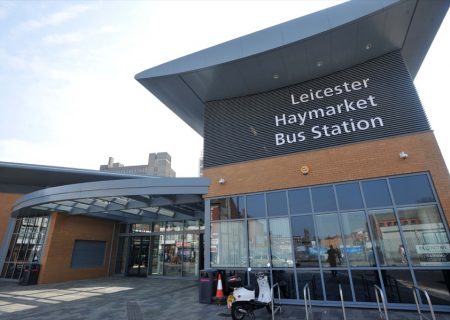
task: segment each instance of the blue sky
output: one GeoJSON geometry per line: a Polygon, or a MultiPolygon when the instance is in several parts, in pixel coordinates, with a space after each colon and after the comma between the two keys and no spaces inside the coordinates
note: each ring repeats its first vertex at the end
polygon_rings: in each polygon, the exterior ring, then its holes
{"type": "MultiPolygon", "coordinates": [[[[197,176],[203,139],[179,119],[135,80],[133,75],[146,69],[187,54],[309,13],[337,3],[329,1],[165,1],[0,1],[0,161],[40,164],[79,168],[96,169],[107,162],[109,156],[126,165],[145,164],[149,152],[168,151],[172,156],[172,166],[179,176],[197,176]]],[[[447,16],[415,80],[418,91],[447,163],[450,163],[450,132],[447,96],[448,84],[444,77],[450,72],[447,56],[449,45],[450,20],[447,16]]]]}

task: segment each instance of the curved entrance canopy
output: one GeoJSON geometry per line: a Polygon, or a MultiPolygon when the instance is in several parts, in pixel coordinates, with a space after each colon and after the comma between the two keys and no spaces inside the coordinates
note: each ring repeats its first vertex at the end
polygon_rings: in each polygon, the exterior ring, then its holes
{"type": "Polygon", "coordinates": [[[71,215],[81,215],[130,223],[147,223],[155,221],[188,220],[202,219],[204,215],[204,205],[202,195],[207,193],[210,179],[203,178],[146,178],[119,180],[113,180],[83,183],[62,186],[44,189],[27,194],[18,200],[13,207],[12,217],[30,216],[40,214],[44,211],[65,213],[71,215]]]}

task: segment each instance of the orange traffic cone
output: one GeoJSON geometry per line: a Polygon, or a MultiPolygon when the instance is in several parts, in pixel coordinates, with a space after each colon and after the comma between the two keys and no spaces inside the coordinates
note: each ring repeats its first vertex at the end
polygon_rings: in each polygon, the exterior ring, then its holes
{"type": "Polygon", "coordinates": [[[218,281],[217,286],[216,297],[217,301],[219,301],[223,299],[224,297],[222,282],[221,275],[222,274],[218,273],[218,281]]]}

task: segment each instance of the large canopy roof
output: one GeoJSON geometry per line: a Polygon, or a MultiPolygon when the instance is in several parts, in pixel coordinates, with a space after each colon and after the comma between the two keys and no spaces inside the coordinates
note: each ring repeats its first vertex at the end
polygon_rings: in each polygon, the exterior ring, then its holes
{"type": "Polygon", "coordinates": [[[82,215],[130,223],[147,223],[155,221],[190,220],[204,219],[204,204],[202,195],[207,193],[210,182],[209,178],[139,178],[137,179],[113,180],[82,183],[49,188],[29,193],[18,200],[13,207],[12,217],[31,216],[41,214],[45,212],[62,212],[71,215],[82,215]]]}
{"type": "Polygon", "coordinates": [[[384,0],[362,1],[352,1],[244,36],[157,66],[137,74],[135,78],[197,132],[203,136],[203,116],[206,102],[214,100],[243,96],[276,89],[327,75],[373,59],[394,51],[400,50],[412,77],[416,75],[432,41],[449,7],[449,0],[384,0]]]}

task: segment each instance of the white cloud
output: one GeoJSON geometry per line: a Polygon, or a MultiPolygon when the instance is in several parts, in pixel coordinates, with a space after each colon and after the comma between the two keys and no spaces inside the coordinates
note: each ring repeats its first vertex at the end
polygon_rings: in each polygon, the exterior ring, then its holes
{"type": "Polygon", "coordinates": [[[64,10],[49,14],[39,19],[35,19],[26,21],[19,25],[13,32],[17,34],[20,33],[30,32],[47,26],[56,26],[60,25],[65,22],[73,19],[85,12],[94,9],[97,5],[87,5],[84,4],[80,5],[75,5],[64,8],[64,10]]]}
{"type": "Polygon", "coordinates": [[[84,37],[81,33],[77,32],[72,32],[70,33],[58,34],[54,34],[48,35],[43,38],[44,43],[49,44],[65,44],[81,42],[84,38],[84,37]]]}

